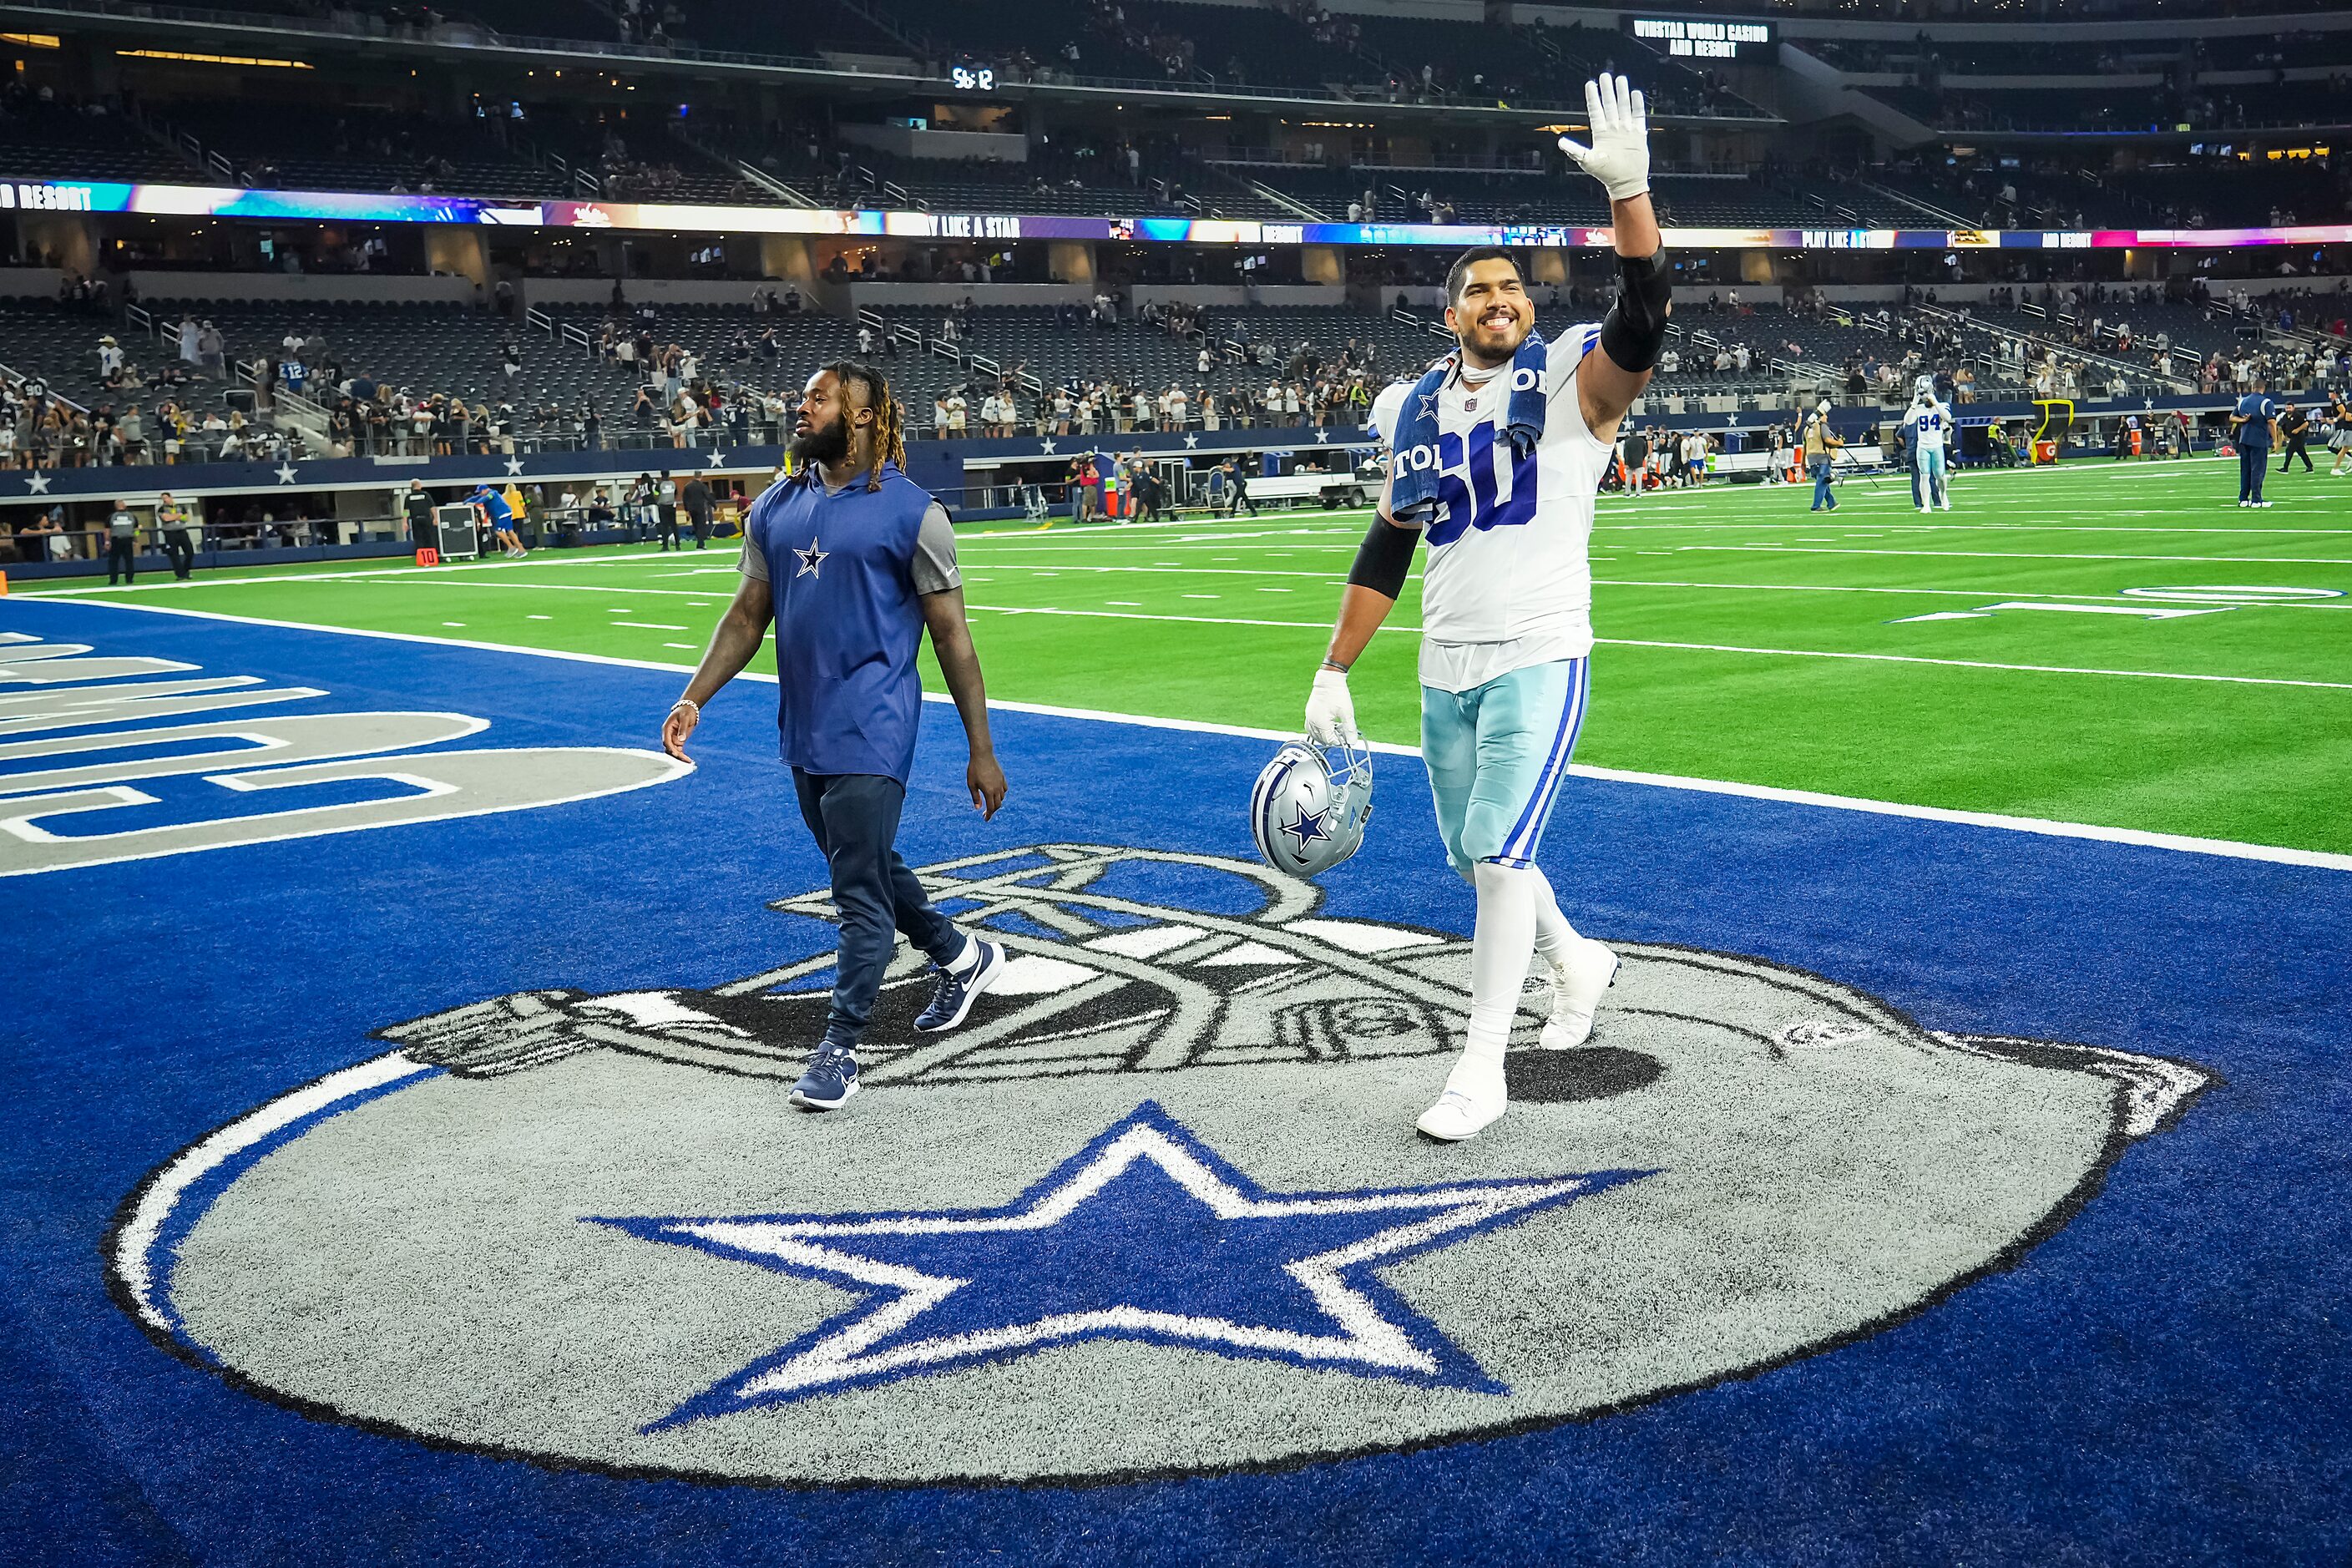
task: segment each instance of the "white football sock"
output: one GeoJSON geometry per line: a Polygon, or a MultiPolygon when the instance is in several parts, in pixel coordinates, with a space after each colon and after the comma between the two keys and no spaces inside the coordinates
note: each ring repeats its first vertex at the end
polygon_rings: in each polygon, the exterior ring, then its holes
{"type": "MultiPolygon", "coordinates": [[[[1535,948],[1538,927],[1537,873],[1483,860],[1473,868],[1477,900],[1472,954],[1468,1039],[1455,1077],[1471,1076],[1483,1089],[1488,1073],[1493,1073],[1492,1088],[1500,1089],[1500,1075],[1512,1023],[1535,948]]],[[[1449,1080],[1449,1087],[1470,1089],[1470,1084],[1449,1080]]]]}
{"type": "Polygon", "coordinates": [[[949,962],[945,967],[952,974],[961,975],[970,972],[978,963],[982,955],[982,951],[978,942],[967,933],[963,933],[963,946],[956,957],[949,962]]]}
{"type": "Polygon", "coordinates": [[[1559,909],[1555,893],[1540,868],[1530,867],[1528,875],[1533,879],[1535,928],[1534,951],[1555,972],[1567,962],[1578,934],[1559,909]]]}

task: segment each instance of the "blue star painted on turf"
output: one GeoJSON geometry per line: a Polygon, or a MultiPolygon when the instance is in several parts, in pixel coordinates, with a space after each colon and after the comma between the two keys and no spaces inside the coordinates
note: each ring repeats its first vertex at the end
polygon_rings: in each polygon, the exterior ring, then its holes
{"type": "Polygon", "coordinates": [[[819,542],[813,537],[811,544],[806,549],[793,552],[801,563],[795,576],[804,574],[821,576],[821,563],[831,553],[822,551],[819,542]]]}
{"type": "Polygon", "coordinates": [[[1331,837],[1326,825],[1332,809],[1328,807],[1321,811],[1303,814],[1297,823],[1283,825],[1283,831],[1295,838],[1299,848],[1303,850],[1309,842],[1327,840],[1331,837]]]}
{"type": "Polygon", "coordinates": [[[1124,1339],[1434,1386],[1507,1394],[1468,1354],[1381,1283],[1376,1269],[1652,1173],[1622,1171],[1315,1194],[1270,1194],[1228,1164],[1154,1102],[1147,1102],[1013,1202],[996,1209],[860,1214],[613,1217],[594,1220],[634,1235],[841,1286],[863,1300],[648,1425],[647,1432],[872,1384],[1018,1357],[1053,1343],[1124,1339]]]}

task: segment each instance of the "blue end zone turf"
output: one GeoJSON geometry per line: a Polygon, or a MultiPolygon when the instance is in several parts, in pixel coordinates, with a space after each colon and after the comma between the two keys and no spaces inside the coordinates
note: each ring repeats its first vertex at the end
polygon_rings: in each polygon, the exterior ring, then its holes
{"type": "MultiPolygon", "coordinates": [[[[2352,874],[1571,777],[1541,857],[1571,921],[1632,955],[1589,1053],[1514,1053],[1514,1111],[1476,1143],[1441,1150],[1409,1135],[1451,1050],[1438,1030],[1472,900],[1444,863],[1418,767],[1383,756],[1370,834],[1309,914],[1265,912],[1242,803],[1268,747],[1250,739],[1012,711],[994,719],[1012,796],[994,825],[970,810],[953,713],[931,704],[899,845],[909,864],[971,879],[1030,967],[975,1017],[996,1055],[879,1038],[868,1093],[834,1118],[797,1117],[783,1102],[824,957],[824,872],[774,759],[773,687],[742,683],[710,706],[691,774],[573,802],[1,878],[16,961],[8,992],[1,1539],[18,1563],[1165,1563],[2341,1561],[2347,1543],[2346,1039],[2352,874]],[[809,1352],[902,1297],[854,1279],[885,1252],[842,1224],[950,1212],[978,1237],[1118,1128],[1142,1141],[1093,1243],[956,1263],[1007,1300],[939,1314],[962,1333],[1020,1320],[1022,1289],[1074,1311],[1152,1294],[1167,1313],[993,1352],[905,1321],[854,1353],[906,1352],[812,1395],[809,1352]],[[1222,1249],[1218,1225],[1379,1202],[1461,1216],[1462,1236],[1387,1241],[1405,1261],[1339,1266],[1319,1310],[1289,1297],[1277,1231],[1222,1249]],[[303,1111],[281,1096],[398,1047],[415,1075],[303,1111]],[[273,1104],[285,1122],[212,1163],[201,1141],[273,1104]],[[1636,1168],[1655,1175],[1566,1186],[1517,1220],[1469,1205],[1636,1168]],[[1170,1017],[1190,1005],[1215,1021],[1170,1052],[1170,1017]],[[1224,931],[1256,919],[1271,956],[1224,931]]],[[[680,678],[604,664],[81,606],[0,605],[0,630],[325,689],[326,696],[151,724],[399,710],[479,716],[480,733],[409,748],[420,776],[441,751],[646,747],[680,678]]],[[[158,802],[40,824],[64,836],[402,794],[420,786],[342,775],[257,804],[193,777],[139,784],[158,802]]],[[[50,766],[0,738],[0,778],[50,766]]]]}

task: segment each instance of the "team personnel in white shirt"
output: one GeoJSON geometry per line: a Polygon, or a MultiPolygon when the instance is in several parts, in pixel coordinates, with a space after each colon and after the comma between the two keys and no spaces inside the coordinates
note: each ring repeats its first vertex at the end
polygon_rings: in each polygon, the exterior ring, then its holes
{"type": "Polygon", "coordinates": [[[1913,453],[1912,497],[1919,511],[1950,510],[1947,447],[1953,424],[1952,410],[1937,397],[1932,378],[1923,375],[1915,382],[1915,396],[1903,420],[1906,437],[1913,453]]]}
{"type": "Polygon", "coordinates": [[[1573,931],[1535,858],[1586,710],[1591,645],[1589,542],[1599,480],[1612,463],[1617,426],[1658,361],[1671,294],[1651,198],[1644,104],[1620,77],[1588,84],[1591,145],[1560,144],[1609,190],[1621,293],[1604,323],[1574,326],[1549,342],[1541,438],[1524,457],[1507,437],[1518,354],[1534,329],[1534,309],[1515,260],[1499,247],[1469,251],[1449,273],[1447,319],[1459,350],[1436,395],[1433,443],[1406,451],[1402,430],[1428,425],[1405,406],[1408,388],[1391,386],[1376,404],[1372,425],[1400,452],[1350,577],[1328,651],[1307,706],[1308,736],[1321,743],[1357,738],[1346,674],[1393,606],[1423,531],[1430,537],[1423,595],[1423,747],[1445,854],[1477,893],[1466,1047],[1417,1126],[1425,1135],[1452,1142],[1475,1136],[1507,1109],[1503,1056],[1529,963],[1540,953],[1552,979],[1553,1006],[1542,1044],[1555,1049],[1581,1045],[1619,961],[1608,948],[1573,931]],[[1415,461],[1438,468],[1438,500],[1401,521],[1393,511],[1398,469],[1415,461]]]}

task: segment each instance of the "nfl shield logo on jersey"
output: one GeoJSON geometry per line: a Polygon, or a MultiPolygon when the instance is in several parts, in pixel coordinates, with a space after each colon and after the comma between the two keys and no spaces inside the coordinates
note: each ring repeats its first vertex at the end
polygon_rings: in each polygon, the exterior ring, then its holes
{"type": "MultiPolygon", "coordinates": [[[[128,1198],[108,1243],[115,1297],[154,1340],[261,1398],[439,1445],[611,1472],[792,1483],[1088,1480],[1289,1465],[1594,1417],[1835,1347],[1918,1310],[2056,1230],[2131,1141],[2166,1128],[2207,1081],[2198,1068],[2108,1047],[1937,1034],[1853,987],[1750,958],[1633,942],[1589,1046],[1509,1055],[1514,1136],[1435,1151],[1411,1137],[1411,1114],[1461,1044],[1469,943],[1441,932],[1329,915],[1316,885],[1246,860],[1056,842],[923,867],[933,897],[1016,954],[965,1029],[918,1035],[925,963],[902,953],[875,1016],[856,1119],[795,1118],[784,1098],[824,1011],[833,956],[822,891],[777,902],[793,958],[715,986],[508,994],[383,1028],[383,1052],[282,1095],[190,1145],[128,1198]]],[[[1522,1005],[1512,1043],[1534,1044],[1547,1001],[1522,1005]]]]}

